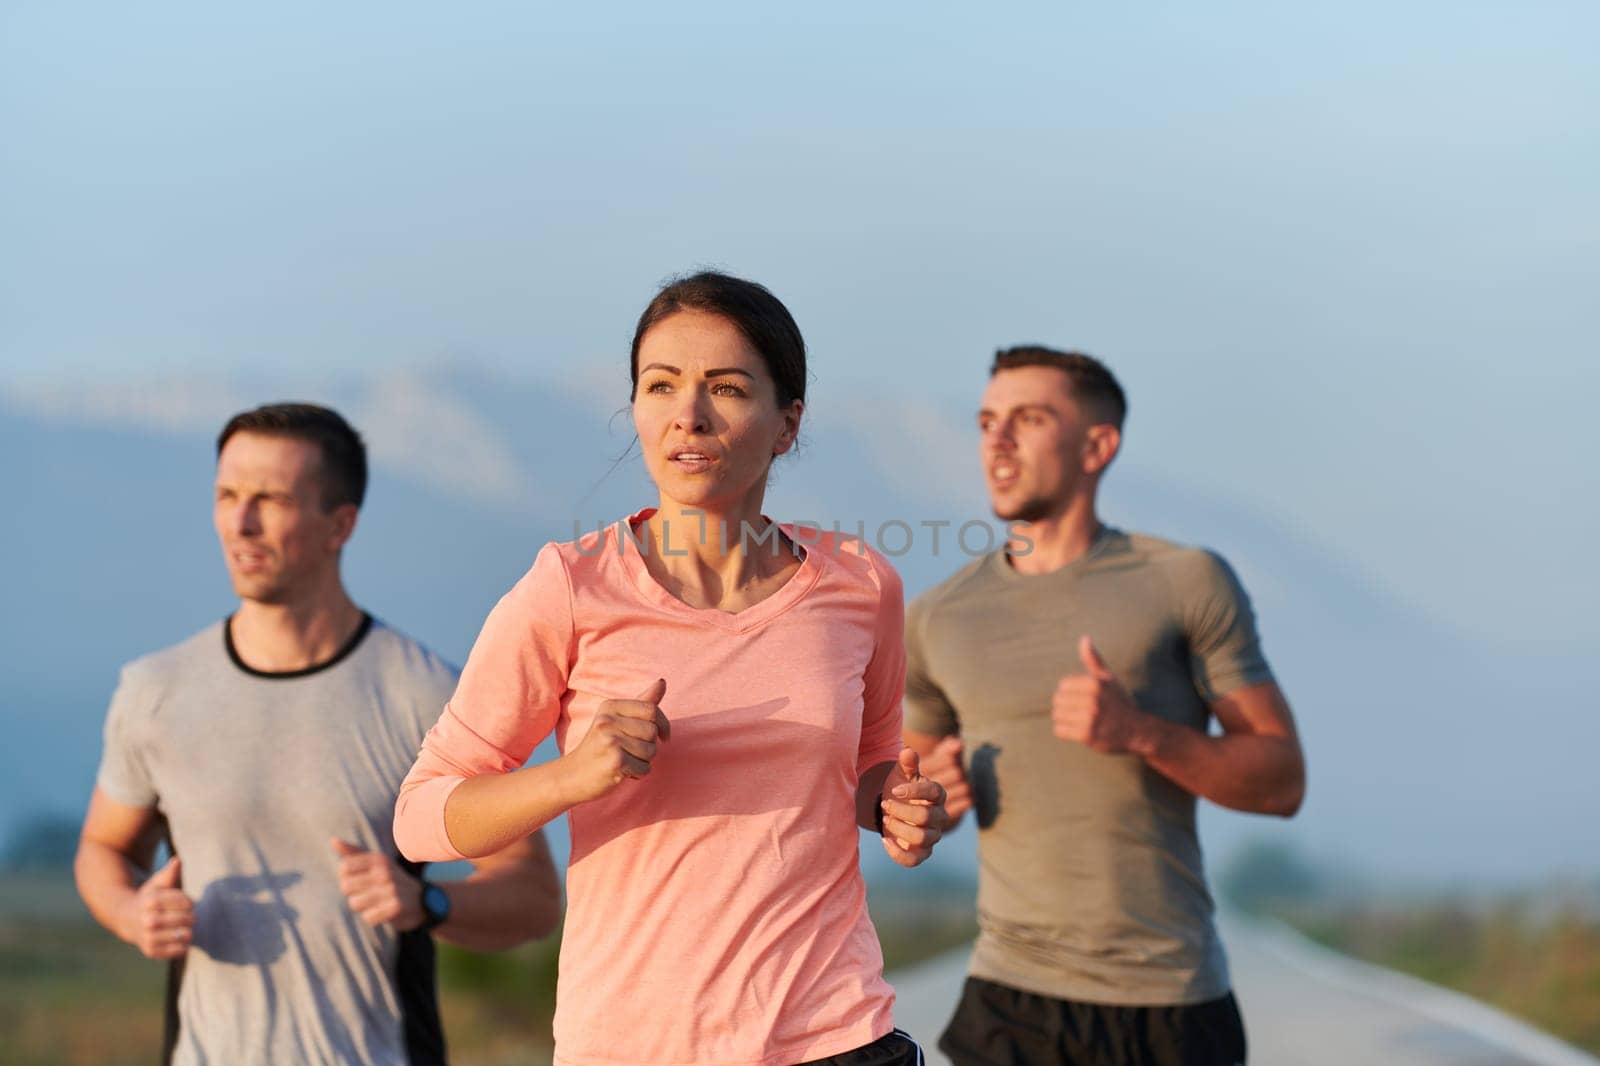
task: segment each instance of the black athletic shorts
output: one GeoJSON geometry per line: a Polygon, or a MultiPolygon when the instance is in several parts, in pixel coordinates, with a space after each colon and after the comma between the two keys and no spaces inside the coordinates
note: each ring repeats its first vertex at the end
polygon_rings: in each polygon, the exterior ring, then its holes
{"type": "Polygon", "coordinates": [[[896,1029],[889,1034],[869,1044],[844,1053],[802,1064],[799,1066],[924,1066],[925,1060],[921,1049],[909,1035],[902,1030],[896,1029]]]}
{"type": "Polygon", "coordinates": [[[1204,1003],[1165,1007],[1124,1007],[1054,999],[969,977],[954,1015],[938,1045],[956,1066],[1239,1066],[1247,1061],[1243,1022],[1232,994],[1204,1003]]]}

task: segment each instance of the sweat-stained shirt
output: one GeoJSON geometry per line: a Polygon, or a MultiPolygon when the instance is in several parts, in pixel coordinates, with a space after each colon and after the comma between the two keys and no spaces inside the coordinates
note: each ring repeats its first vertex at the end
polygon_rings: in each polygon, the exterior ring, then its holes
{"type": "Polygon", "coordinates": [[[738,613],[692,608],[653,580],[627,521],[570,542],[546,545],[529,571],[489,614],[451,699],[402,787],[394,828],[401,851],[417,861],[460,859],[445,830],[445,801],[467,776],[516,771],[552,730],[563,753],[580,743],[603,699],[636,699],[658,677],[667,681],[661,707],[671,723],[671,739],[660,744],[649,774],[569,811],[572,847],[555,1022],[556,1062],[568,1066],[628,1063],[782,1066],[851,1050],[890,1033],[892,1002],[859,868],[855,797],[861,773],[898,755],[904,666],[902,586],[892,566],[858,540],[783,532],[806,549],[800,567],[777,593],[738,613]]]}

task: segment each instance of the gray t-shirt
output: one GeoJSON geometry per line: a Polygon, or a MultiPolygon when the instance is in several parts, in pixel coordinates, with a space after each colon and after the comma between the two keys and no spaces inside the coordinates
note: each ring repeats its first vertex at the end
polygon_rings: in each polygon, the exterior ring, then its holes
{"type": "Polygon", "coordinates": [[[168,1046],[172,1061],[185,1064],[398,1063],[443,1061],[429,935],[369,927],[342,897],[330,836],[395,856],[391,824],[398,787],[455,685],[456,669],[402,634],[369,619],[334,660],[309,670],[272,675],[249,670],[235,655],[224,622],[125,667],[108,713],[98,785],[113,801],[159,810],[182,865],[182,888],[195,902],[194,942],[169,983],[168,1046]]]}
{"type": "Polygon", "coordinates": [[[1142,710],[1198,730],[1208,730],[1210,702],[1238,688],[1272,679],[1259,647],[1248,599],[1228,566],[1216,554],[1106,528],[1083,557],[1047,575],[1020,575],[1001,551],[976,561],[915,601],[909,610],[905,728],[933,736],[961,733],[979,832],[979,936],[971,966],[972,975],[1043,996],[1133,1007],[1195,1003],[1225,995],[1230,987],[1225,956],[1215,929],[1195,823],[1195,797],[1132,755],[1107,755],[1053,736],[1051,698],[1061,677],[1084,672],[1076,649],[1085,632],[1142,710]]]}

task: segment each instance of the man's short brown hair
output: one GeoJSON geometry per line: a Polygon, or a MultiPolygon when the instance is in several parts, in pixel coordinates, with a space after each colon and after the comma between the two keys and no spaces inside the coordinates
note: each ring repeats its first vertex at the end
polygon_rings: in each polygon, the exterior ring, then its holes
{"type": "Polygon", "coordinates": [[[338,413],[328,408],[306,403],[280,403],[266,405],[232,416],[217,439],[217,451],[219,456],[228,440],[237,433],[245,432],[303,440],[318,446],[322,459],[322,504],[326,512],[348,503],[360,507],[364,499],[368,476],[365,446],[359,435],[338,413]]]}
{"type": "Polygon", "coordinates": [[[1127,401],[1122,388],[1108,368],[1098,360],[1082,352],[1057,350],[1038,345],[1022,345],[996,351],[991,370],[991,377],[1002,371],[1031,366],[1053,367],[1065,373],[1069,379],[1072,397],[1096,420],[1122,427],[1127,413],[1127,401]]]}

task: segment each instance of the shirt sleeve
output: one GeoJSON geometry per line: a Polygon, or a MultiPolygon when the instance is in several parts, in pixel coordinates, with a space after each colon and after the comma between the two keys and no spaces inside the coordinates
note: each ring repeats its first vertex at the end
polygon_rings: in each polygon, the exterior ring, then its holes
{"type": "Polygon", "coordinates": [[[1239,688],[1273,680],[1273,675],[1263,655],[1249,598],[1231,567],[1215,552],[1196,552],[1188,581],[1184,582],[1182,609],[1184,629],[1189,643],[1191,676],[1197,689],[1208,704],[1239,688]]]}
{"type": "Polygon", "coordinates": [[[138,808],[150,808],[156,806],[159,796],[147,760],[147,753],[142,737],[143,718],[148,711],[149,693],[136,677],[132,666],[123,668],[109,707],[104,727],[102,756],[95,783],[103,793],[115,802],[138,808]]]}
{"type": "Polygon", "coordinates": [[[436,724],[425,735],[417,761],[402,784],[396,808],[393,836],[402,855],[417,862],[446,861],[465,858],[450,842],[445,826],[445,807],[451,793],[467,778],[485,773],[507,773],[520,768],[558,722],[572,662],[574,633],[570,578],[558,548],[552,543],[541,550],[532,568],[490,613],[470,654],[453,695],[436,724]]]}
{"type": "Polygon", "coordinates": [[[907,669],[905,692],[905,728],[909,731],[935,737],[940,737],[960,733],[960,723],[956,710],[931,674],[924,632],[928,611],[926,594],[911,605],[906,624],[907,669]]]}
{"type": "Polygon", "coordinates": [[[872,766],[896,760],[902,746],[902,701],[906,672],[904,633],[904,597],[902,581],[892,565],[883,556],[865,548],[877,584],[879,597],[874,639],[874,651],[864,676],[863,718],[856,770],[858,777],[872,766]]]}

